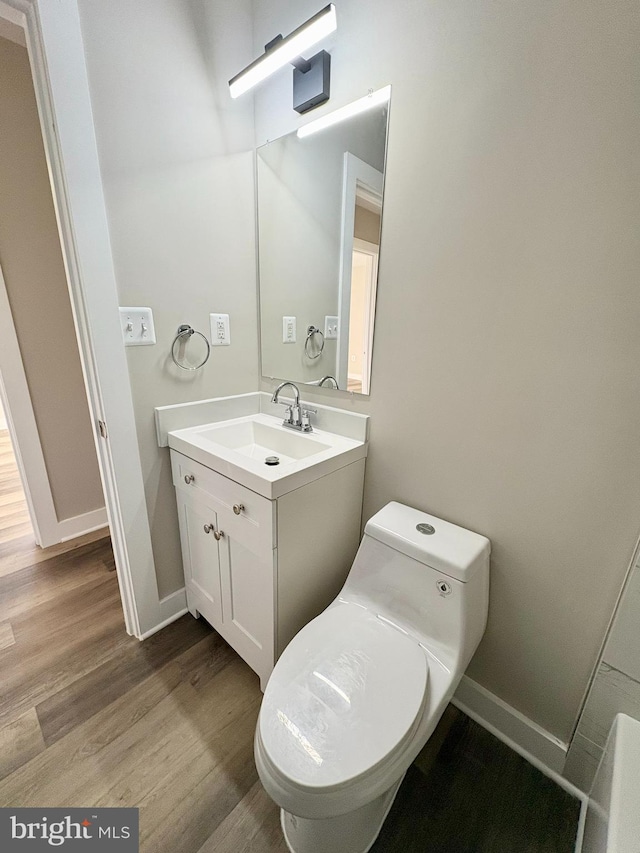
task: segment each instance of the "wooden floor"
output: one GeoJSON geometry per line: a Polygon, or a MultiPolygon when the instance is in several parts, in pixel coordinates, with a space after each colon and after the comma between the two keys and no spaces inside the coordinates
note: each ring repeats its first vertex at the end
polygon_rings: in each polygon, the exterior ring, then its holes
{"type": "MultiPolygon", "coordinates": [[[[143,853],[286,853],[277,810],[259,784],[253,759],[253,736],[261,695],[256,675],[206,624],[187,615],[142,644],[125,634],[109,540],[84,541],[64,554],[59,547],[38,553],[18,539],[0,546],[0,806],[139,806],[143,853]]],[[[481,850],[493,853],[572,853],[579,805],[545,777],[465,717],[451,708],[404,782],[374,850],[378,853],[462,853],[481,850]]]]}
{"type": "Polygon", "coordinates": [[[32,536],[32,527],[25,497],[8,431],[4,428],[0,433],[0,544],[25,536],[32,536]]]}

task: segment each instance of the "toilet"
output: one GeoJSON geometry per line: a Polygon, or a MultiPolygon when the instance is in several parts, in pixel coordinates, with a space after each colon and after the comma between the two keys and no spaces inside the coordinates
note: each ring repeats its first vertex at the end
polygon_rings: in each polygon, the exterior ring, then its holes
{"type": "Polygon", "coordinates": [[[297,634],[278,660],[265,690],[255,736],[255,761],[263,786],[281,810],[281,825],[291,853],[365,853],[374,844],[406,771],[433,732],[484,633],[488,606],[490,542],[487,538],[393,501],[370,519],[344,587],[330,606],[297,634]]]}

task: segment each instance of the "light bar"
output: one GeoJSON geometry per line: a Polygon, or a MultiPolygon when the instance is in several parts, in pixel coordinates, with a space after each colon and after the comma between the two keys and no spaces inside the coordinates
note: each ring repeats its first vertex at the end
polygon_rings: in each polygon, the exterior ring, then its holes
{"type": "Polygon", "coordinates": [[[260,57],[229,81],[230,94],[232,98],[236,98],[267,78],[276,71],[299,57],[306,51],[325,37],[336,30],[337,26],[335,4],[330,4],[319,12],[285,38],[279,40],[260,57]]]}
{"type": "Polygon", "coordinates": [[[365,96],[302,126],[297,131],[297,137],[302,138],[327,128],[389,101],[391,92],[391,85],[372,92],[365,96]]]}

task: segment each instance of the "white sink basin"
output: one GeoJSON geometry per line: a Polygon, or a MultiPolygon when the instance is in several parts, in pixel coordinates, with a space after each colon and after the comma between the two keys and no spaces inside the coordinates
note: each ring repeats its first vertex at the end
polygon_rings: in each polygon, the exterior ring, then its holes
{"type": "Polygon", "coordinates": [[[330,449],[330,445],[317,440],[310,435],[291,431],[279,424],[268,424],[253,417],[237,421],[211,425],[200,429],[199,436],[203,441],[209,441],[214,445],[220,445],[263,463],[267,457],[278,457],[281,464],[307,458],[330,449]]]}
{"type": "Polygon", "coordinates": [[[367,443],[317,429],[308,435],[285,428],[280,419],[261,413],[238,418],[168,432],[168,443],[171,448],[271,499],[275,498],[366,456],[367,443]],[[277,465],[266,464],[267,457],[278,457],[277,465]]]}

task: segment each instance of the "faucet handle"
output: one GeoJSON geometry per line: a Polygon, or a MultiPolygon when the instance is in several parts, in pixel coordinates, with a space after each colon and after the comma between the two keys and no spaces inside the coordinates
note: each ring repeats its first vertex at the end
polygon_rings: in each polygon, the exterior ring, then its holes
{"type": "Polygon", "coordinates": [[[317,409],[309,408],[303,408],[301,415],[301,430],[304,432],[312,432],[313,430],[310,420],[310,414],[317,414],[317,409]]]}
{"type": "Polygon", "coordinates": [[[285,406],[284,421],[282,421],[286,424],[292,424],[294,419],[293,409],[292,404],[283,402],[281,403],[278,401],[279,404],[285,406]]]}

